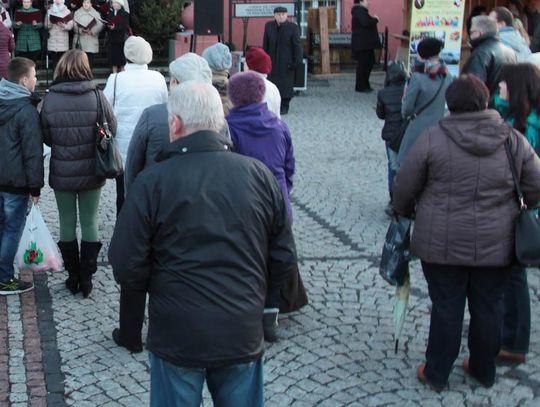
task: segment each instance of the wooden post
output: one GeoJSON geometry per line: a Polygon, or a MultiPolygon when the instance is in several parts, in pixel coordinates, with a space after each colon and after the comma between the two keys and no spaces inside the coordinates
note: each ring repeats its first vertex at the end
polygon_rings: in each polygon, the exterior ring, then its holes
{"type": "Polygon", "coordinates": [[[331,74],[330,59],[330,54],[328,34],[328,11],[327,7],[319,7],[319,22],[320,44],[321,70],[321,74],[331,74]]]}

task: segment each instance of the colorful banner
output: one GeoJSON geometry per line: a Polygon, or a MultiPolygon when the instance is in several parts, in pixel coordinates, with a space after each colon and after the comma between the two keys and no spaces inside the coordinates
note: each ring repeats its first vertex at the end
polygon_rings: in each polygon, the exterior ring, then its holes
{"type": "Polygon", "coordinates": [[[411,15],[409,58],[410,64],[410,70],[414,66],[418,58],[417,51],[417,45],[423,38],[432,37],[439,39],[445,43],[444,48],[440,55],[441,60],[445,62],[448,66],[449,71],[452,75],[457,76],[459,72],[459,66],[461,50],[463,26],[464,6],[465,0],[412,0],[411,15]]]}

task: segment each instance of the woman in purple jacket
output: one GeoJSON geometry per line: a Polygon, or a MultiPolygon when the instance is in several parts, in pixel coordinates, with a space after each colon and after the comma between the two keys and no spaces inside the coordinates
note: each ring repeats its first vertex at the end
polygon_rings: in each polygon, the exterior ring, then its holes
{"type": "MultiPolygon", "coordinates": [[[[263,101],[266,88],[264,79],[255,72],[249,71],[234,75],[229,81],[228,94],[230,100],[234,107],[230,110],[227,120],[234,147],[237,153],[255,158],[262,162],[269,168],[276,178],[281,189],[286,203],[290,221],[292,224],[292,208],[290,200],[290,194],[293,184],[292,179],[295,168],[295,162],[292,142],[290,132],[286,124],[279,119],[275,114],[268,110],[267,104],[263,101]]],[[[299,273],[297,273],[291,284],[282,290],[281,312],[297,310],[308,302],[299,273]]],[[[267,292],[267,298],[263,320],[265,339],[269,341],[277,340],[276,334],[277,318],[280,307],[280,291],[267,292]]]]}
{"type": "Polygon", "coordinates": [[[7,66],[11,59],[11,55],[15,48],[15,44],[11,30],[8,28],[0,21],[0,78],[7,78],[7,66]]]}

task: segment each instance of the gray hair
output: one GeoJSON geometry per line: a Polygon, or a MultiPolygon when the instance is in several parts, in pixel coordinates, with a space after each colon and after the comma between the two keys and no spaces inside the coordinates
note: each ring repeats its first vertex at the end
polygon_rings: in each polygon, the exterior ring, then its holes
{"type": "Polygon", "coordinates": [[[487,16],[480,15],[473,17],[471,26],[475,28],[479,33],[484,34],[497,34],[498,30],[497,21],[487,16]]]}
{"type": "Polygon", "coordinates": [[[168,103],[168,108],[169,116],[176,115],[182,119],[187,134],[202,130],[209,130],[217,132],[221,132],[225,124],[224,114],[221,99],[218,92],[212,85],[199,81],[193,81],[182,82],[170,92],[168,103]]]}

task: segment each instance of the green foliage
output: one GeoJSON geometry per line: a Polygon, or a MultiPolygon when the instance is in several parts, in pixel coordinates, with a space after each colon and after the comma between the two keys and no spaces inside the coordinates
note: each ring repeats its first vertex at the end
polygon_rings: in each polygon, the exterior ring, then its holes
{"type": "Polygon", "coordinates": [[[180,23],[181,13],[185,0],[142,0],[138,12],[136,28],[137,34],[145,38],[152,46],[155,54],[163,56],[167,53],[168,40],[173,37],[174,33],[178,31],[178,26],[180,23]]]}

